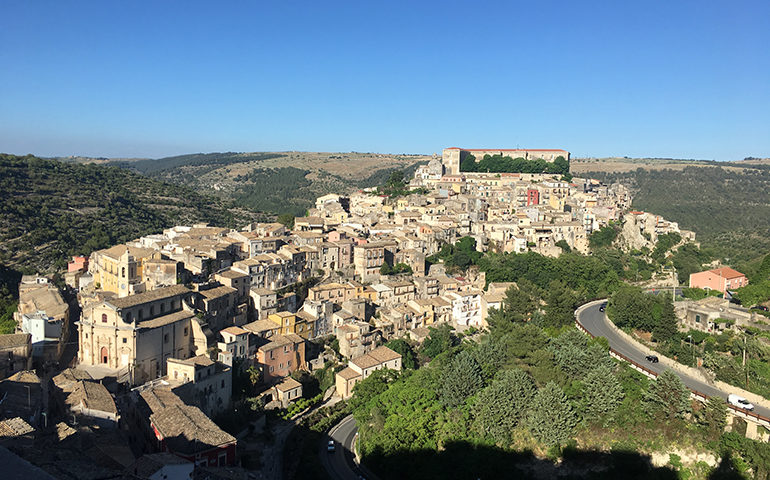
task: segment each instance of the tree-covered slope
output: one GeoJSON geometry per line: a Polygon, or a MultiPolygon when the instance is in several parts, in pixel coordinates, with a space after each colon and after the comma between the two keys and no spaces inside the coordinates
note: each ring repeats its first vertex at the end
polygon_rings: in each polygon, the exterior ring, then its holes
{"type": "Polygon", "coordinates": [[[202,222],[235,227],[261,217],[257,212],[241,209],[236,209],[227,202],[203,195],[187,187],[169,184],[119,168],[89,164],[81,165],[41,159],[33,156],[19,156],[0,154],[0,263],[14,268],[44,271],[63,266],[71,254],[87,254],[94,250],[136,238],[178,224],[202,222]]]}
{"type": "Polygon", "coordinates": [[[277,214],[288,213],[299,216],[313,206],[316,198],[329,193],[348,193],[357,189],[381,185],[396,170],[404,171],[407,177],[411,177],[418,166],[427,162],[428,157],[417,155],[392,155],[354,152],[344,153],[302,152],[266,152],[240,153],[226,152],[222,153],[194,154],[163,158],[132,161],[117,161],[110,164],[131,170],[165,182],[187,186],[199,191],[204,191],[245,208],[277,214]]]}
{"type": "Polygon", "coordinates": [[[732,262],[756,257],[770,250],[770,170],[763,168],[745,169],[741,172],[717,167],[688,167],[681,170],[650,170],[640,168],[632,172],[618,173],[597,172],[585,174],[606,182],[620,182],[629,186],[633,194],[633,206],[638,209],[658,214],[669,220],[678,222],[682,228],[694,230],[698,238],[704,245],[716,249],[722,257],[731,258],[732,262]]]}

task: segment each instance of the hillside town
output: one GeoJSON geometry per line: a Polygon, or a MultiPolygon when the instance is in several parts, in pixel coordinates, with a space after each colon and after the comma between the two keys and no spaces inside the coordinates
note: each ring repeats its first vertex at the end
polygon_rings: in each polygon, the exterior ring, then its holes
{"type": "MultiPolygon", "coordinates": [[[[295,218],[292,228],[280,223],[254,223],[237,230],[208,225],[177,226],[84,256],[72,258],[63,277],[68,288],[62,292],[46,275],[25,275],[21,280],[16,334],[0,335],[0,442],[21,442],[53,470],[76,478],[94,462],[99,468],[124,470],[148,478],[165,469],[225,469],[234,475],[243,467],[241,440],[256,428],[245,428],[243,435],[227,433],[214,421],[233,412],[237,378],[250,377],[260,409],[283,411],[306,395],[300,373],[332,368],[335,380],[314,401],[331,403],[351,397],[355,385],[379,369],[402,369],[402,355],[383,344],[398,338],[420,345],[434,326],[447,325],[468,336],[485,328],[490,310],[501,308],[509,283],[487,283],[484,273],[474,269],[458,272],[435,258],[442,248],[468,238],[477,252],[533,252],[555,257],[568,250],[589,254],[588,235],[608,225],[623,222],[622,234],[632,248],[653,247],[659,235],[674,232],[691,241],[695,233],[679,229],[677,224],[647,212],[629,211],[632,197],[623,185],[551,174],[460,172],[461,149],[450,149],[416,170],[405,195],[392,198],[370,190],[320,196],[305,217],[295,218]],[[72,450],[73,456],[48,453],[32,440],[44,433],[72,450]]],[[[709,308],[731,308],[724,301],[718,305],[683,305],[679,316],[695,328],[721,328],[709,308]]],[[[480,154],[523,155],[552,161],[570,154],[562,150],[482,150],[480,154]]],[[[722,276],[734,278],[733,272],[721,271],[722,276]]]]}

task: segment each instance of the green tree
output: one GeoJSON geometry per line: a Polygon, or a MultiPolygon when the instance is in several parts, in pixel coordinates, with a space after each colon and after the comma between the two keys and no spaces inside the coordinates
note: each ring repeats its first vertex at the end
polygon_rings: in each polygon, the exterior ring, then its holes
{"type": "Polygon", "coordinates": [[[477,168],[476,157],[471,154],[467,154],[460,163],[460,172],[476,172],[477,168]]]}
{"type": "Polygon", "coordinates": [[[449,407],[455,407],[461,404],[469,397],[474,394],[484,386],[483,376],[481,367],[471,352],[464,351],[459,353],[445,369],[443,374],[440,395],[442,403],[449,407]]]}
{"type": "Polygon", "coordinates": [[[549,382],[537,392],[532,401],[527,419],[527,424],[533,436],[541,442],[549,446],[562,444],[572,437],[574,428],[577,424],[578,418],[575,412],[561,388],[553,382],[549,382]]]}
{"type": "Polygon", "coordinates": [[[690,410],[690,391],[676,374],[671,370],[667,369],[652,382],[645,396],[645,402],[648,412],[654,415],[660,415],[668,419],[676,417],[682,417],[690,410]]]}
{"type": "Polygon", "coordinates": [[[591,233],[588,238],[590,246],[592,250],[603,248],[610,247],[617,237],[619,232],[613,225],[608,225],[591,233]]]}
{"type": "Polygon", "coordinates": [[[672,301],[666,297],[662,306],[661,314],[656,326],[653,329],[653,336],[656,341],[661,342],[670,342],[677,336],[678,330],[678,324],[672,301]]]}
{"type": "Polygon", "coordinates": [[[700,417],[699,418],[699,422],[706,426],[707,428],[715,437],[720,435],[723,431],[727,423],[727,404],[721,397],[709,397],[705,404],[700,417]]]}
{"type": "Polygon", "coordinates": [[[556,246],[562,249],[562,251],[566,253],[570,253],[572,250],[568,243],[563,239],[556,242],[555,245],[556,246]]]}
{"type": "Polygon", "coordinates": [[[289,213],[283,213],[285,214],[280,214],[277,218],[277,222],[283,224],[286,228],[291,229],[294,227],[295,217],[293,214],[289,213]]]}
{"type": "Polygon", "coordinates": [[[539,309],[541,292],[538,287],[525,278],[521,278],[517,285],[510,286],[506,291],[506,295],[503,301],[502,308],[489,315],[488,322],[490,326],[490,331],[497,336],[499,336],[511,331],[515,323],[526,321],[531,319],[534,313],[539,309]]]}
{"type": "Polygon", "coordinates": [[[422,354],[430,358],[434,358],[440,354],[448,350],[455,344],[457,339],[452,332],[452,327],[447,324],[443,324],[435,328],[430,326],[428,336],[423,343],[421,350],[422,354]]]}
{"type": "Polygon", "coordinates": [[[476,406],[478,412],[475,421],[475,427],[481,434],[490,438],[502,446],[506,446],[510,443],[512,430],[517,426],[524,415],[536,391],[534,383],[530,376],[518,369],[502,370],[490,385],[480,392],[476,406]]]}
{"type": "Polygon", "coordinates": [[[650,318],[652,314],[651,301],[650,296],[646,294],[638,287],[624,286],[614,293],[610,299],[606,310],[609,317],[618,327],[639,327],[639,318],[650,318]]]}
{"type": "Polygon", "coordinates": [[[553,354],[555,362],[570,378],[581,378],[588,374],[591,370],[600,366],[611,367],[613,362],[607,351],[599,343],[593,342],[589,343],[589,338],[575,329],[568,329],[551,342],[548,348],[553,354]]]}
{"type": "Polygon", "coordinates": [[[390,384],[398,378],[399,372],[389,369],[381,369],[373,372],[366,378],[356,384],[353,389],[353,395],[350,400],[351,409],[355,410],[362,406],[368,405],[373,399],[388,389],[390,384]]]}
{"type": "Polygon", "coordinates": [[[394,339],[386,343],[385,346],[398,353],[402,356],[402,364],[405,369],[416,369],[418,366],[417,357],[411,345],[405,339],[394,339]]]}
{"type": "Polygon", "coordinates": [[[577,304],[578,299],[572,290],[563,282],[559,280],[555,280],[550,283],[548,291],[546,293],[546,302],[544,322],[547,326],[558,327],[570,324],[574,322],[574,310],[577,304]]]}
{"type": "Polygon", "coordinates": [[[476,347],[471,350],[480,366],[485,380],[489,380],[494,377],[505,362],[504,354],[500,347],[500,343],[492,337],[486,335],[483,340],[476,347]]]}
{"type": "Polygon", "coordinates": [[[586,420],[595,421],[601,421],[606,425],[613,417],[624,397],[623,389],[619,380],[613,373],[612,369],[606,365],[601,365],[590,371],[585,377],[582,401],[582,411],[586,420]]]}
{"type": "Polygon", "coordinates": [[[389,275],[393,272],[390,266],[387,262],[383,262],[383,263],[380,268],[379,273],[382,275],[389,275]]]}

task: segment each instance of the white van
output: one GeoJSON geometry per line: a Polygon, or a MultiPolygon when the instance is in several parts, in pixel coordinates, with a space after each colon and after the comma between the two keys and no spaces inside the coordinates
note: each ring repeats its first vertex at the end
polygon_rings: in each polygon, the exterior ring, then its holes
{"type": "Polygon", "coordinates": [[[754,405],[749,402],[744,398],[738,395],[734,394],[728,394],[728,403],[733,406],[747,410],[751,411],[754,409],[754,405]]]}

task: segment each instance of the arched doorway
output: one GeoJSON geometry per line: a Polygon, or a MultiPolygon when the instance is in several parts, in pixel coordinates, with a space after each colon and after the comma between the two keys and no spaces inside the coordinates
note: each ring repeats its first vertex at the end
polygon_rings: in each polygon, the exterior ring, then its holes
{"type": "Polygon", "coordinates": [[[105,363],[104,364],[108,363],[108,351],[106,347],[102,347],[101,350],[100,355],[101,363],[105,363]]]}

